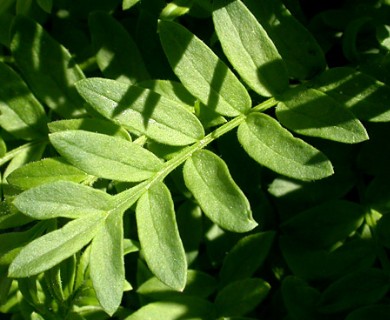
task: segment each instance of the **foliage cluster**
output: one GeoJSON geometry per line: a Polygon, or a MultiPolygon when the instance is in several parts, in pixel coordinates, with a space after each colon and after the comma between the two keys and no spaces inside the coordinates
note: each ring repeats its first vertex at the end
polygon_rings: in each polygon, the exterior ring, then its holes
{"type": "Polygon", "coordinates": [[[281,319],[290,320],[331,319],[389,319],[390,260],[388,255],[390,244],[389,122],[390,118],[390,4],[388,0],[316,1],[315,8],[310,1],[286,0],[4,0],[0,2],[0,159],[1,169],[0,244],[0,313],[10,319],[169,319],[281,319]]]}

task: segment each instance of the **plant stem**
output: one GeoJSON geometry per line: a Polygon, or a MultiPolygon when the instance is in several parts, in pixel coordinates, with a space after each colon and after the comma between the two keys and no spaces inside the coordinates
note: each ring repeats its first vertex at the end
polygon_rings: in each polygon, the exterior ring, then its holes
{"type": "MultiPolygon", "coordinates": [[[[154,184],[158,182],[162,182],[165,178],[165,177],[191,157],[193,153],[204,148],[213,141],[237,127],[246,119],[247,114],[243,114],[234,118],[228,122],[222,125],[207,135],[202,139],[192,145],[185,148],[174,157],[165,163],[162,169],[150,178],[134,187],[122,192],[115,196],[115,208],[125,210],[132,206],[142,194],[146,191],[154,184]]],[[[262,112],[276,105],[277,101],[272,97],[249,110],[248,114],[255,112],[262,112]]]]}

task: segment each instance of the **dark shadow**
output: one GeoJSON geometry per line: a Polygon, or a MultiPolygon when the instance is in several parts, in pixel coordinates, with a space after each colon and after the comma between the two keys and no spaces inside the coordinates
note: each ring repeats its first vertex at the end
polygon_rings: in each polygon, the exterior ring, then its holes
{"type": "Polygon", "coordinates": [[[211,108],[211,109],[215,110],[220,98],[220,97],[219,93],[221,89],[225,79],[228,72],[228,67],[220,60],[218,60],[217,64],[215,67],[212,79],[210,85],[210,91],[208,96],[207,107],[211,108]]]}
{"type": "Polygon", "coordinates": [[[286,70],[286,65],[282,59],[276,59],[274,60],[263,64],[258,68],[257,73],[258,79],[262,86],[273,96],[280,94],[287,90],[289,85],[288,80],[288,76],[286,70]]]}

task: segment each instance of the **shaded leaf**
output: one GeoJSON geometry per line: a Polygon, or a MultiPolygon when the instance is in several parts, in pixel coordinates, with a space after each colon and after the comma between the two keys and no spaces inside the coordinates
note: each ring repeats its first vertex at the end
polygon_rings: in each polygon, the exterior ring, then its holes
{"type": "Polygon", "coordinates": [[[241,1],[237,0],[232,1],[222,0],[214,1],[213,19],[216,31],[224,52],[231,63],[243,79],[254,91],[263,96],[269,97],[286,90],[288,86],[288,78],[285,65],[274,44],[265,31],[253,15],[241,1]]]}
{"type": "Polygon", "coordinates": [[[43,184],[58,181],[69,181],[77,183],[81,182],[87,178],[87,174],[80,170],[69,164],[61,158],[47,158],[36,162],[29,163],[15,170],[7,177],[7,181],[11,184],[25,190],[43,184]]]}
{"type": "Polygon", "coordinates": [[[233,282],[222,289],[217,295],[215,300],[218,316],[239,316],[244,315],[251,311],[266,298],[271,287],[268,283],[261,279],[251,278],[233,282]]]}
{"type": "Polygon", "coordinates": [[[160,37],[164,51],[173,70],[187,90],[197,98],[205,105],[223,115],[230,116],[235,116],[248,111],[251,105],[250,97],[244,87],[235,76],[228,68],[202,41],[189,31],[177,23],[162,20],[159,24],[160,37]]]}
{"type": "Polygon", "coordinates": [[[181,104],[173,100],[170,100],[148,89],[142,88],[135,86],[129,86],[114,80],[98,78],[91,78],[78,82],[76,86],[82,96],[101,114],[105,117],[117,122],[129,130],[137,134],[143,134],[152,139],[163,144],[174,145],[188,145],[204,137],[204,131],[202,126],[198,119],[181,104]]]}
{"type": "Polygon", "coordinates": [[[101,216],[110,209],[109,204],[112,197],[104,192],[93,188],[66,181],[56,181],[58,182],[49,183],[27,190],[16,197],[13,203],[21,212],[30,217],[37,219],[49,219],[57,217],[76,218],[81,218],[87,215],[101,216]]]}
{"type": "Polygon", "coordinates": [[[95,235],[104,218],[103,214],[89,214],[87,216],[70,222],[60,229],[49,233],[31,242],[21,250],[10,266],[8,276],[14,278],[29,277],[40,273],[49,269],[72,255],[84,247],[95,235]]]}
{"type": "Polygon", "coordinates": [[[97,297],[104,310],[111,316],[118,308],[122,300],[122,295],[124,290],[125,280],[125,276],[123,252],[123,227],[122,212],[111,212],[108,216],[104,223],[100,227],[95,236],[92,242],[90,254],[90,273],[94,289],[97,297]]]}
{"type": "Polygon", "coordinates": [[[377,304],[379,305],[375,305],[363,307],[355,310],[348,315],[345,319],[346,320],[364,320],[368,319],[383,320],[387,320],[389,316],[390,312],[390,306],[385,304],[377,304]]]}
{"type": "Polygon", "coordinates": [[[187,266],[185,254],[176,223],[173,204],[170,193],[167,187],[161,183],[157,183],[145,192],[138,201],[136,209],[136,216],[139,238],[145,259],[151,271],[164,283],[176,290],[183,290],[186,282],[187,266]]]}
{"type": "Polygon", "coordinates": [[[201,150],[194,153],[185,163],[183,170],[184,178],[186,185],[192,193],[205,214],[214,222],[223,228],[231,231],[240,232],[245,232],[251,230],[258,224],[253,220],[249,202],[243,193],[235,183],[231,177],[226,164],[217,156],[211,152],[206,150],[201,150]]]}
{"type": "Polygon", "coordinates": [[[105,12],[94,12],[89,17],[89,24],[91,32],[93,46],[97,52],[96,55],[97,64],[104,75],[108,78],[115,79],[124,83],[129,84],[135,83],[149,78],[148,72],[145,66],[141,55],[136,44],[130,35],[118,21],[105,12]]]}
{"type": "Polygon", "coordinates": [[[261,114],[255,113],[249,115],[244,123],[241,124],[238,129],[238,138],[247,153],[255,160],[262,165],[267,167],[272,170],[283,175],[300,180],[315,180],[327,177],[333,174],[333,169],[329,160],[318,150],[306,143],[302,140],[294,137],[275,120],[266,114],[261,114]]]}
{"type": "Polygon", "coordinates": [[[318,137],[345,143],[357,143],[368,139],[367,133],[364,127],[356,117],[347,109],[344,106],[320,91],[303,87],[295,87],[277,98],[281,101],[276,108],[276,114],[279,121],[285,126],[293,131],[303,135],[318,137]]]}
{"type": "Polygon", "coordinates": [[[0,126],[16,137],[28,140],[41,137],[47,134],[46,123],[46,118],[43,107],[35,97],[34,97],[25,83],[19,75],[6,65],[0,62],[0,126]]]}
{"type": "Polygon", "coordinates": [[[46,32],[42,27],[33,21],[21,15],[16,18],[13,27],[13,37],[11,45],[11,49],[16,62],[28,84],[37,98],[47,105],[57,113],[66,118],[77,116],[85,113],[84,108],[85,104],[78,94],[74,87],[74,83],[79,80],[85,78],[81,70],[72,59],[70,53],[50,36],[46,32]]]}
{"type": "Polygon", "coordinates": [[[88,173],[102,178],[133,182],[145,180],[157,172],[162,167],[162,162],[152,153],[138,145],[119,138],[80,130],[68,130],[50,134],[50,141],[59,153],[68,161],[80,169],[88,173]]]}

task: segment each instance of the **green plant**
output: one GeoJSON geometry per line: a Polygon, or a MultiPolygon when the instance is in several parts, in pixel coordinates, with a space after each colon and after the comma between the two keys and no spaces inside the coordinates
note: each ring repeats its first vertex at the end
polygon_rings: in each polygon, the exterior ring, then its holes
{"type": "Polygon", "coordinates": [[[388,301],[390,267],[387,253],[389,242],[388,144],[381,139],[388,131],[390,92],[387,70],[389,63],[388,1],[362,1],[357,8],[347,0],[336,10],[319,12],[309,25],[298,1],[235,0],[202,0],[86,1],[82,4],[64,0],[4,1],[0,5],[2,60],[0,64],[0,124],[3,129],[0,150],[3,180],[0,225],[0,312],[12,314],[12,319],[105,319],[113,316],[120,319],[292,319],[365,319],[366,315],[385,320],[390,308],[388,301]],[[323,54],[341,43],[338,59],[323,54]]]}

